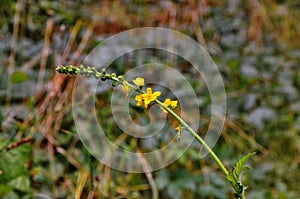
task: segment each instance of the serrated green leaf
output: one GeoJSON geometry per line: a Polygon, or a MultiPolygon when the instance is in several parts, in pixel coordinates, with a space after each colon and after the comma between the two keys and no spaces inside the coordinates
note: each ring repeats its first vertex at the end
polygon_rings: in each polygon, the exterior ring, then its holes
{"type": "Polygon", "coordinates": [[[232,172],[231,172],[226,176],[226,180],[228,180],[230,182],[235,182],[235,179],[232,172]]]}
{"type": "Polygon", "coordinates": [[[244,188],[241,182],[241,177],[244,172],[250,169],[250,166],[244,166],[244,164],[249,157],[256,153],[249,153],[238,160],[233,169],[226,177],[226,180],[230,182],[235,190],[237,194],[241,194],[243,192],[244,188]]]}
{"type": "Polygon", "coordinates": [[[250,169],[250,167],[248,166],[244,166],[245,163],[247,159],[251,156],[255,154],[256,153],[250,153],[246,155],[239,159],[236,163],[234,167],[234,171],[238,178],[243,172],[244,172],[250,169]]]}

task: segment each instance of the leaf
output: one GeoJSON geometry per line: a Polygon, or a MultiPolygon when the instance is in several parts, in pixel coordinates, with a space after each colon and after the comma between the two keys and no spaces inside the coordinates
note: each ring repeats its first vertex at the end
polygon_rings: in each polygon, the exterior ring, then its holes
{"type": "Polygon", "coordinates": [[[12,191],[10,192],[7,194],[2,196],[4,197],[0,197],[3,199],[19,199],[20,198],[16,192],[12,191]]]}
{"type": "Polygon", "coordinates": [[[26,166],[29,160],[31,148],[29,144],[25,144],[4,153],[0,158],[0,169],[2,173],[0,180],[0,185],[4,184],[13,188],[21,191],[28,192],[29,190],[29,186],[30,178],[28,169],[26,166]]]}
{"type": "Polygon", "coordinates": [[[10,77],[10,82],[13,83],[18,83],[23,82],[27,80],[28,80],[28,75],[25,73],[21,71],[17,71],[13,73],[10,77]]]}
{"type": "Polygon", "coordinates": [[[5,195],[12,191],[12,188],[9,186],[4,184],[0,184],[0,198],[4,197],[2,196],[5,195]]]}
{"type": "Polygon", "coordinates": [[[232,171],[226,176],[226,180],[230,182],[231,183],[233,187],[237,194],[238,192],[239,194],[242,193],[243,189],[243,187],[239,182],[234,175],[234,170],[232,171]]]}
{"type": "Polygon", "coordinates": [[[235,183],[236,181],[234,177],[232,172],[228,172],[230,173],[226,176],[226,180],[227,180],[232,183],[235,183]]]}
{"type": "Polygon", "coordinates": [[[247,159],[251,156],[255,154],[256,153],[250,153],[246,155],[239,159],[236,163],[234,167],[234,171],[237,176],[239,177],[241,174],[250,169],[250,166],[244,166],[245,163],[247,159]]]}
{"type": "Polygon", "coordinates": [[[12,180],[7,183],[9,186],[17,190],[25,192],[29,192],[30,190],[30,181],[28,177],[29,176],[20,176],[12,180]]]}
{"type": "Polygon", "coordinates": [[[244,165],[246,161],[250,156],[256,154],[254,153],[249,153],[238,160],[235,165],[232,171],[226,176],[226,180],[230,182],[235,190],[237,194],[241,194],[243,192],[244,188],[241,181],[241,177],[244,172],[250,169],[250,167],[248,166],[244,166],[244,165]]]}

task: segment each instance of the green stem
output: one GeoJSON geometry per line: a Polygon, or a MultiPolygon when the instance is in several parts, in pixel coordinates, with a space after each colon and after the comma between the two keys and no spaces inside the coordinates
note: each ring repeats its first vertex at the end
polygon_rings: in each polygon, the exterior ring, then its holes
{"type": "Polygon", "coordinates": [[[229,173],[223,164],[217,156],[212,150],[206,143],[191,127],[183,120],[172,110],[164,105],[163,103],[158,100],[156,100],[156,104],[157,103],[171,114],[181,125],[185,127],[185,129],[193,135],[202,145],[209,153],[213,158],[216,162],[223,172],[226,177],[229,173]]]}
{"type": "Polygon", "coordinates": [[[240,196],[241,199],[246,199],[245,195],[245,191],[244,190],[240,196]]]}
{"type": "MultiPolygon", "coordinates": [[[[134,90],[140,93],[144,93],[146,92],[142,90],[142,88],[131,84],[124,79],[122,75],[117,77],[115,73],[111,74],[106,73],[105,68],[104,70],[103,68],[101,72],[99,72],[94,68],[89,67],[85,68],[86,67],[80,66],[79,68],[69,65],[71,66],[61,66],[56,69],[59,73],[75,75],[80,74],[80,75],[84,75],[87,77],[93,76],[98,79],[101,78],[101,80],[105,81],[105,80],[109,79],[113,81],[113,86],[116,86],[118,84],[122,84],[129,90],[134,90]]],[[[215,161],[221,169],[225,176],[226,177],[230,174],[218,157],[206,143],[189,125],[172,110],[168,107],[166,106],[160,101],[156,99],[155,102],[159,105],[175,118],[180,124],[182,126],[197,139],[198,142],[205,148],[215,161]]],[[[246,199],[245,195],[245,191],[243,189],[242,193],[238,193],[239,198],[242,199],[246,199]]],[[[235,182],[231,182],[231,183],[234,189],[235,188],[234,184],[239,184],[238,179],[235,179],[235,182]]]]}
{"type": "MultiPolygon", "coordinates": [[[[221,169],[225,176],[227,176],[229,173],[221,161],[218,157],[207,144],[189,125],[183,120],[172,110],[168,107],[166,106],[160,101],[156,99],[155,102],[161,106],[163,108],[177,120],[181,125],[185,127],[185,129],[193,135],[202,145],[209,153],[213,158],[221,169]]],[[[129,83],[125,80],[123,79],[122,83],[123,82],[132,89],[132,88],[138,91],[138,92],[145,93],[144,91],[133,85],[129,83]]]]}

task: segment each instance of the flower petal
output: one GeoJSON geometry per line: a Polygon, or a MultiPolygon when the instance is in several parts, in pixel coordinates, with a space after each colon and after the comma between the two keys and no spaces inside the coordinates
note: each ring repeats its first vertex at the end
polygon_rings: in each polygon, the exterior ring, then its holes
{"type": "Polygon", "coordinates": [[[178,101],[176,100],[174,100],[170,102],[172,108],[173,108],[177,107],[178,101]]]}
{"type": "Polygon", "coordinates": [[[151,89],[150,87],[146,89],[146,94],[151,95],[152,95],[152,87],[151,89]]]}
{"type": "Polygon", "coordinates": [[[168,98],[162,103],[166,106],[169,106],[171,104],[171,100],[168,98]]]}
{"type": "Polygon", "coordinates": [[[159,96],[161,95],[161,92],[157,91],[152,94],[152,95],[154,99],[152,100],[154,100],[159,96]]]}
{"type": "Polygon", "coordinates": [[[139,96],[138,94],[135,98],[135,99],[137,102],[137,104],[135,105],[140,106],[143,104],[143,99],[141,93],[139,96]]]}

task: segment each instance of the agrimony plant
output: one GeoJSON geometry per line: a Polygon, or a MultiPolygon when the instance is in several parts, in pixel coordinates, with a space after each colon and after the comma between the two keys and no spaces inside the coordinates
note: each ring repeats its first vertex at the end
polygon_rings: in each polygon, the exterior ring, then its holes
{"type": "Polygon", "coordinates": [[[230,183],[233,188],[235,192],[235,197],[238,199],[245,199],[245,191],[246,187],[242,183],[242,174],[251,168],[245,164],[246,160],[255,153],[250,153],[244,156],[238,160],[232,170],[228,171],[224,165],[218,157],[202,138],[198,134],[179,116],[175,113],[172,109],[177,107],[178,101],[167,98],[163,102],[157,99],[161,95],[161,91],[155,91],[153,92],[151,87],[147,87],[146,91],[142,89],[145,87],[144,79],[141,77],[132,80],[132,83],[128,82],[122,75],[118,76],[114,73],[107,73],[105,69],[102,69],[100,73],[94,67],[85,67],[81,65],[80,67],[77,67],[70,65],[66,66],[60,66],[56,68],[56,71],[63,74],[76,75],[83,75],[87,77],[91,77],[92,76],[103,81],[112,80],[112,86],[114,87],[120,84],[127,95],[130,90],[136,90],[139,94],[135,96],[136,104],[138,106],[143,106],[143,104],[146,109],[150,103],[154,103],[158,104],[163,111],[170,114],[173,118],[177,120],[179,124],[175,129],[178,133],[178,138],[179,140],[181,135],[180,133],[183,128],[193,135],[198,142],[206,149],[220,168],[225,176],[225,179],[230,183]]]}

